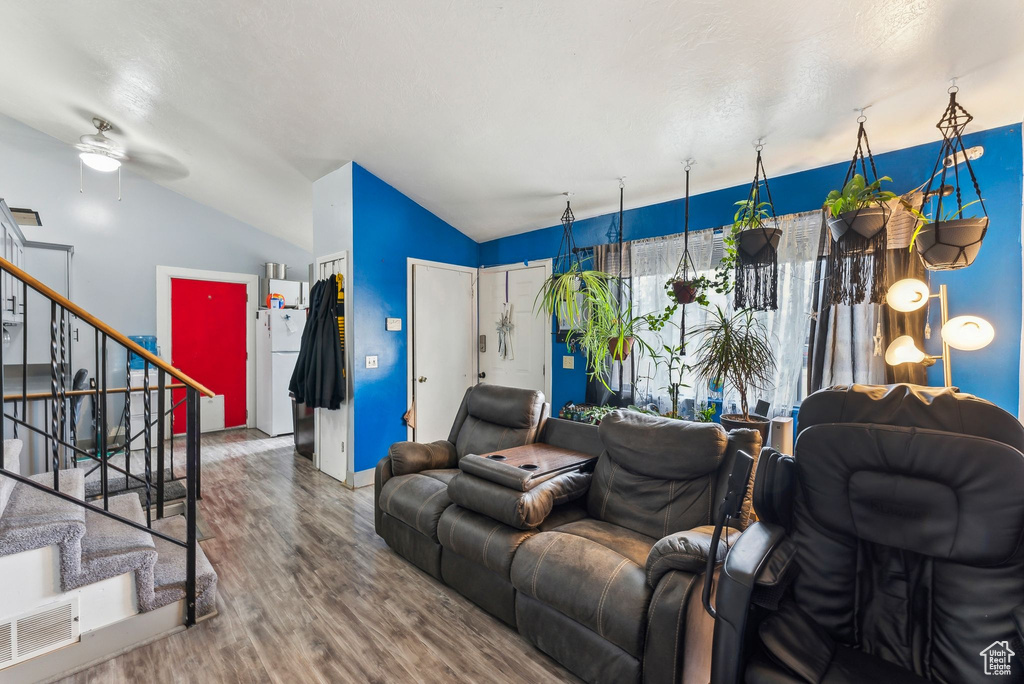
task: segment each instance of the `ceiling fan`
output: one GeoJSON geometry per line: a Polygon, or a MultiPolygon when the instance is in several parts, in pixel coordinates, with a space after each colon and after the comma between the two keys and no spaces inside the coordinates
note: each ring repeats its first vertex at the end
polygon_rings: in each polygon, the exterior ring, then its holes
{"type": "Polygon", "coordinates": [[[132,152],[130,156],[126,151],[124,145],[108,136],[108,132],[117,130],[108,120],[94,116],[91,121],[97,132],[82,135],[74,148],[79,152],[80,166],[80,191],[81,193],[85,166],[93,170],[105,173],[118,172],[118,200],[122,199],[120,173],[122,164],[129,164],[132,169],[154,181],[173,181],[183,179],[189,175],[188,170],[175,158],[152,149],[147,149],[136,144],[131,145],[132,152]]]}

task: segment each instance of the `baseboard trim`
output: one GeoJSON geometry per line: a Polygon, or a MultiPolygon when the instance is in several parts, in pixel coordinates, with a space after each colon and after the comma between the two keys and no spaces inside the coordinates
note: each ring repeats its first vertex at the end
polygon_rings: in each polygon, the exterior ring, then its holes
{"type": "Polygon", "coordinates": [[[347,473],[345,485],[353,489],[359,488],[372,485],[374,481],[375,468],[371,468],[360,471],[347,473]]]}
{"type": "Polygon", "coordinates": [[[26,682],[53,682],[101,663],[140,647],[184,630],[184,599],[150,612],[137,614],[121,621],[81,635],[79,642],[23,662],[0,671],[0,684],[20,684],[26,682]]]}

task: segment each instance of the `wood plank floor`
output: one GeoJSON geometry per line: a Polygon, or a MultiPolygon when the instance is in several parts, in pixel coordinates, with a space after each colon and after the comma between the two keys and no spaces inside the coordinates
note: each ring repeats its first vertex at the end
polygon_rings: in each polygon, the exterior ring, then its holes
{"type": "Polygon", "coordinates": [[[373,531],[373,487],[353,491],[313,469],[311,463],[293,453],[291,437],[269,438],[255,430],[237,430],[203,437],[203,516],[214,538],[201,543],[219,574],[219,615],[193,628],[135,650],[64,680],[75,682],[575,682],[579,681],[509,628],[393,553],[373,531]]]}

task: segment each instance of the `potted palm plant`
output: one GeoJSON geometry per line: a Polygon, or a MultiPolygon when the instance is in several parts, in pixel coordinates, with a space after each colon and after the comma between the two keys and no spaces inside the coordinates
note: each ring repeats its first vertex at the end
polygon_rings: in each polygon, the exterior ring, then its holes
{"type": "Polygon", "coordinates": [[[753,415],[749,412],[748,393],[751,389],[766,390],[771,386],[776,367],[775,356],[769,341],[769,334],[763,323],[756,318],[752,310],[742,309],[730,315],[717,306],[715,312],[709,312],[708,321],[695,332],[701,337],[692,368],[697,377],[718,385],[728,384],[734,388],[740,397],[741,414],[723,414],[720,419],[725,429],[746,428],[758,429],[766,441],[770,421],[765,417],[753,415]]]}
{"type": "Polygon", "coordinates": [[[830,215],[827,221],[833,239],[838,242],[848,230],[852,230],[864,238],[870,240],[884,228],[890,211],[884,204],[896,198],[895,192],[880,189],[883,182],[891,182],[891,178],[886,175],[868,184],[862,174],[856,174],[840,189],[832,190],[824,201],[830,215]]]}

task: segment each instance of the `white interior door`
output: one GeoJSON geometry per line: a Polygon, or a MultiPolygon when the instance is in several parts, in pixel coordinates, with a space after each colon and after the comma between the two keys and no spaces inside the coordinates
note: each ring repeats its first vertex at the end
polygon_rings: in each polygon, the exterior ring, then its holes
{"type": "Polygon", "coordinates": [[[550,398],[550,319],[546,314],[534,312],[535,299],[551,269],[550,259],[542,262],[484,269],[480,271],[479,333],[481,338],[479,366],[483,381],[494,384],[541,391],[550,398]],[[503,349],[499,342],[498,325],[506,311],[513,327],[507,335],[507,346],[503,349]]]}
{"type": "Polygon", "coordinates": [[[476,332],[475,269],[439,264],[412,263],[412,274],[412,383],[416,412],[414,439],[419,442],[430,442],[447,438],[466,389],[475,383],[476,356],[475,341],[476,332]]]}

